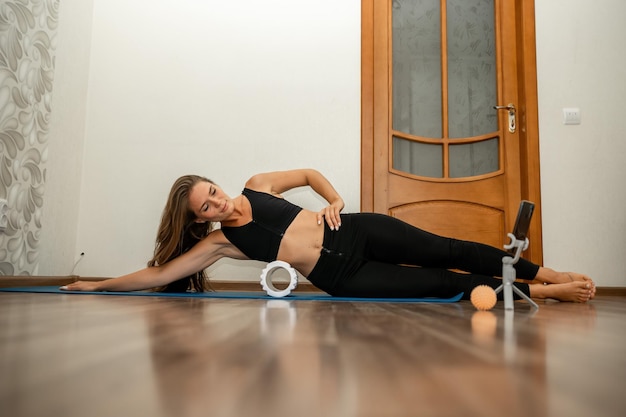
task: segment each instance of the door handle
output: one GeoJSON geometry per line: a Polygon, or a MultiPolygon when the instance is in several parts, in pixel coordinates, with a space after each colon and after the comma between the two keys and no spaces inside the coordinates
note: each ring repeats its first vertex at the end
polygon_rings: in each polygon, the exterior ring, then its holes
{"type": "Polygon", "coordinates": [[[515,133],[516,129],[516,109],[514,105],[515,104],[510,103],[506,106],[494,106],[494,109],[499,110],[508,110],[508,128],[510,133],[515,133]]]}

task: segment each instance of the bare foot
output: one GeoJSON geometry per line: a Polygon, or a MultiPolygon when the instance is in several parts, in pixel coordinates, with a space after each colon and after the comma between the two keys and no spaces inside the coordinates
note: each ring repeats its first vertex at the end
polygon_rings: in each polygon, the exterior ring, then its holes
{"type": "Polygon", "coordinates": [[[563,272],[559,274],[561,275],[565,275],[571,281],[592,281],[591,278],[585,275],[580,273],[570,272],[563,272]]]}
{"type": "Polygon", "coordinates": [[[549,268],[541,267],[540,268],[535,278],[536,281],[548,284],[561,284],[573,282],[583,282],[591,285],[591,299],[595,298],[596,286],[592,279],[584,274],[572,272],[558,272],[549,268]]]}
{"type": "Polygon", "coordinates": [[[572,272],[566,272],[563,274],[566,274],[572,281],[577,282],[585,282],[590,284],[591,286],[591,294],[590,299],[594,299],[596,291],[596,286],[592,279],[589,277],[583,274],[572,272]]]}
{"type": "Polygon", "coordinates": [[[574,280],[566,283],[548,284],[532,284],[529,286],[530,290],[530,296],[534,298],[544,299],[549,298],[555,299],[560,301],[564,301],[584,303],[592,299],[595,292],[595,286],[592,285],[592,282],[574,280]]]}

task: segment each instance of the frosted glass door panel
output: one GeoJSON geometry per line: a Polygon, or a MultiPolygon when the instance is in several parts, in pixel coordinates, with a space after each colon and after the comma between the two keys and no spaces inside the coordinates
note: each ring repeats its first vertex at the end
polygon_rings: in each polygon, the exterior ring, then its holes
{"type": "Polygon", "coordinates": [[[394,169],[397,169],[412,173],[419,176],[437,178],[443,178],[443,172],[442,146],[435,144],[415,142],[396,137],[393,137],[393,157],[394,169]]]}
{"type": "Polygon", "coordinates": [[[442,138],[441,31],[440,0],[417,0],[401,1],[393,1],[393,36],[392,40],[393,68],[393,129],[402,132],[423,137],[442,138]]]}
{"type": "Polygon", "coordinates": [[[452,144],[449,149],[450,155],[450,178],[460,178],[481,175],[497,171],[499,170],[498,146],[499,140],[495,138],[479,142],[463,144],[452,144]]]}
{"type": "Polygon", "coordinates": [[[498,129],[497,111],[492,108],[497,102],[494,0],[448,0],[447,18],[448,58],[448,94],[449,138],[463,138],[483,135],[494,132],[498,129]]]}
{"type": "Polygon", "coordinates": [[[392,168],[415,176],[456,180],[497,172],[501,167],[499,146],[503,143],[498,137],[498,112],[493,108],[498,102],[496,31],[495,33],[495,0],[390,0],[392,8],[392,110],[392,168]],[[433,140],[442,142],[436,145],[433,140]]]}

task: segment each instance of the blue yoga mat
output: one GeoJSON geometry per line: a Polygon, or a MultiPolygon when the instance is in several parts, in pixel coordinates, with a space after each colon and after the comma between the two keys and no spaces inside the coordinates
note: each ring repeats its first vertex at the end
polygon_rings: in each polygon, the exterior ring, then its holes
{"type": "Polygon", "coordinates": [[[323,293],[292,293],[286,297],[278,298],[272,297],[263,292],[220,291],[196,293],[192,292],[178,293],[169,293],[142,291],[122,292],[115,292],[111,291],[105,292],[69,291],[60,290],[57,286],[35,286],[31,287],[18,287],[0,288],[0,292],[52,293],[55,294],[80,294],[103,295],[140,296],[174,297],[195,298],[216,298],[239,299],[261,299],[272,300],[270,299],[295,300],[334,301],[367,302],[384,302],[407,303],[449,303],[458,302],[464,293],[460,293],[453,297],[449,298],[436,298],[432,297],[422,298],[377,298],[355,297],[336,297],[323,293]]]}

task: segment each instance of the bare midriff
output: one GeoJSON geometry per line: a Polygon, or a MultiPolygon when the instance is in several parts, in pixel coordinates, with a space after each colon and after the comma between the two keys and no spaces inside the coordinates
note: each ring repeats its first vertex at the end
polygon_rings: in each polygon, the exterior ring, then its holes
{"type": "Polygon", "coordinates": [[[305,277],[309,275],[318,261],[323,244],[325,224],[317,224],[317,213],[303,209],[296,217],[287,229],[282,239],[277,256],[277,260],[281,260],[288,263],[305,277]]]}

